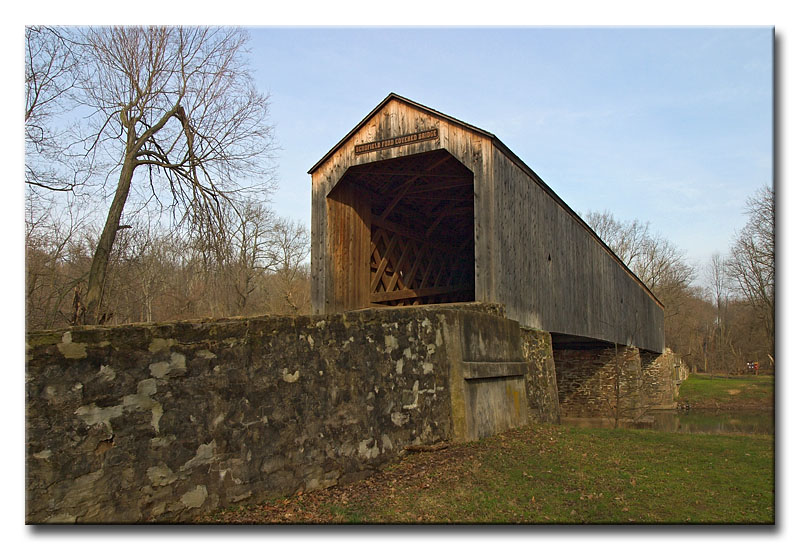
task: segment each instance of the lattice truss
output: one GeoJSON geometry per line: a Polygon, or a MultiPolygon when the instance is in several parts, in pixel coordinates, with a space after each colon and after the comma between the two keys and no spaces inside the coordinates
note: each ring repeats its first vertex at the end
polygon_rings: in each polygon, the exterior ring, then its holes
{"type": "Polygon", "coordinates": [[[360,166],[352,170],[353,180],[360,190],[370,195],[371,207],[370,282],[370,303],[390,306],[474,300],[474,255],[473,174],[445,151],[429,153],[360,166]]]}

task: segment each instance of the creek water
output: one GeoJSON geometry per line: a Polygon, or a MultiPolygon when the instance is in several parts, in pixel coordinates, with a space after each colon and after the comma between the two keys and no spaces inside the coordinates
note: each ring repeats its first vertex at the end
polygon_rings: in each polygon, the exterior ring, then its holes
{"type": "MultiPolygon", "coordinates": [[[[640,429],[649,429],[671,432],[730,434],[774,434],[774,415],[772,411],[740,411],[683,410],[679,411],[649,411],[634,423],[624,423],[620,426],[640,429]]],[[[612,419],[586,418],[562,418],[563,424],[587,427],[596,427],[613,428],[614,423],[612,419]]]]}
{"type": "Polygon", "coordinates": [[[687,411],[652,411],[645,416],[653,416],[652,429],[663,431],[699,433],[752,434],[774,434],[774,416],[773,411],[726,411],[691,410],[687,411]]]}

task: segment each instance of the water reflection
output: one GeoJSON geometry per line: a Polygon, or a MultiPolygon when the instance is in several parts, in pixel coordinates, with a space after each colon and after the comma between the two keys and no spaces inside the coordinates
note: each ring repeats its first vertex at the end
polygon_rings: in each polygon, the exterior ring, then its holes
{"type": "Polygon", "coordinates": [[[695,433],[774,434],[774,416],[772,411],[717,411],[691,410],[689,411],[664,411],[650,412],[647,416],[653,416],[652,429],[663,431],[674,431],[695,433]]]}
{"type": "MultiPolygon", "coordinates": [[[[756,411],[733,412],[728,411],[689,410],[691,411],[650,411],[635,422],[620,422],[620,427],[643,429],[671,432],[703,433],[746,434],[774,434],[774,416],[772,412],[756,411]]],[[[563,424],[585,427],[593,427],[614,428],[614,419],[590,418],[562,418],[563,424]]]]}

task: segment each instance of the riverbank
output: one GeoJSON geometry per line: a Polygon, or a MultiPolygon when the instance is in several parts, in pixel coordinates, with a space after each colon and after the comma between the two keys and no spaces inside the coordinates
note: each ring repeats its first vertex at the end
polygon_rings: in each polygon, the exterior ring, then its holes
{"type": "Polygon", "coordinates": [[[572,524],[770,524],[775,522],[773,436],[743,436],[667,433],[644,430],[582,428],[566,426],[531,425],[471,443],[454,444],[434,452],[409,453],[399,462],[360,482],[218,512],[200,520],[204,523],[493,523],[572,524]]]}
{"type": "Polygon", "coordinates": [[[680,386],[678,401],[678,408],[685,409],[728,410],[748,410],[771,411],[774,407],[774,376],[770,375],[750,376],[735,376],[727,377],[719,375],[699,374],[692,374],[680,386]]]}

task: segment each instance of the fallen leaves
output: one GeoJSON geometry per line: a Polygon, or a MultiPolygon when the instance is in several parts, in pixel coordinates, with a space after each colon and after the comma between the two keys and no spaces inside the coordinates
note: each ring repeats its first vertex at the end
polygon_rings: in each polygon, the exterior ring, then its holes
{"type": "MultiPolygon", "coordinates": [[[[770,497],[768,479],[766,497],[748,500],[746,516],[728,506],[716,510],[711,504],[722,500],[707,486],[692,488],[685,484],[689,476],[699,481],[696,470],[703,471],[703,466],[687,467],[685,455],[665,456],[663,438],[671,436],[631,436],[638,454],[634,459],[633,447],[624,447],[617,433],[612,440],[600,434],[564,433],[547,426],[532,427],[465,445],[454,444],[437,452],[411,453],[368,478],[348,485],[307,492],[301,489],[294,496],[217,513],[201,522],[266,524],[273,523],[549,523],[638,522],[681,521],[688,510],[679,508],[684,504],[690,508],[694,521],[754,519],[753,510],[765,510],[762,502],[770,497]],[[668,509],[662,500],[650,497],[657,486],[659,495],[679,504],[668,509]],[[697,501],[700,489],[704,498],[700,507],[697,501]],[[677,492],[672,487],[677,484],[683,489],[677,492]]],[[[723,456],[712,447],[707,449],[710,439],[684,438],[684,442],[710,453],[715,465],[725,464],[723,456]]],[[[744,463],[743,452],[729,454],[744,463]]],[[[727,494],[724,487],[713,485],[722,494],[727,494]]],[[[774,517],[774,512],[766,511],[763,517],[774,517]]]]}

